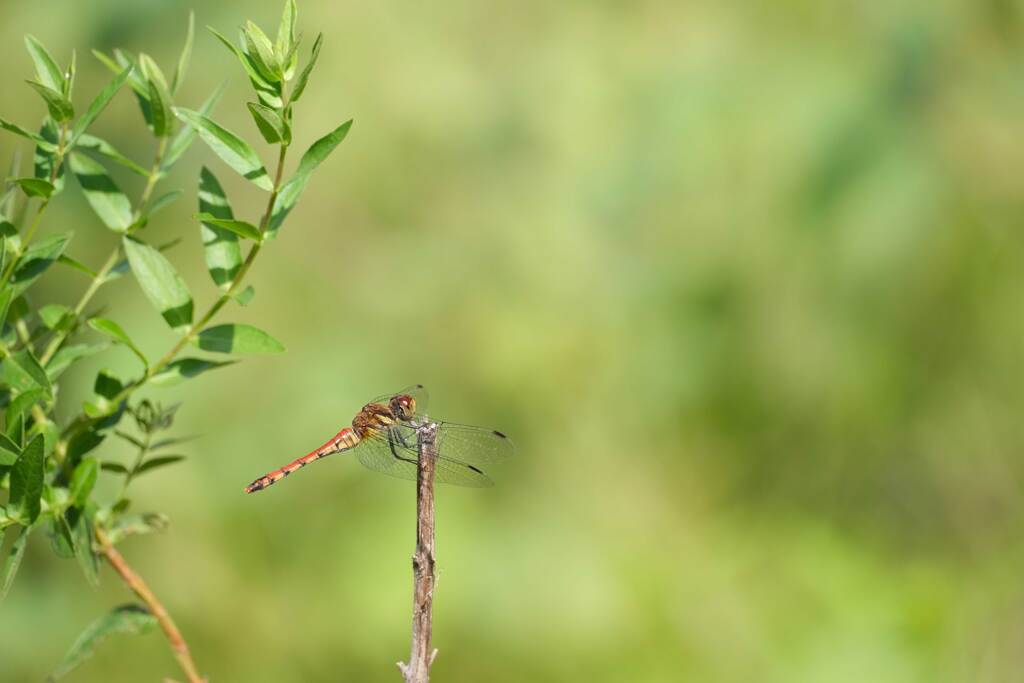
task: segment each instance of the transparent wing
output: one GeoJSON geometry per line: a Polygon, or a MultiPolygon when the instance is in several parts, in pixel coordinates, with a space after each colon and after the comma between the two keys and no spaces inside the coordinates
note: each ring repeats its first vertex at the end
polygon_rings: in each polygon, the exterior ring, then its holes
{"type": "Polygon", "coordinates": [[[392,397],[400,395],[410,395],[416,402],[416,410],[417,414],[425,414],[428,408],[429,402],[429,394],[425,387],[421,384],[416,384],[407,387],[399,391],[389,393],[376,397],[367,403],[374,403],[387,404],[392,397]]]}
{"type": "Polygon", "coordinates": [[[487,465],[501,462],[513,455],[515,448],[513,442],[502,432],[486,428],[447,422],[439,422],[437,440],[439,456],[465,464],[474,464],[487,465]]]}
{"type": "MultiPolygon", "coordinates": [[[[407,427],[395,427],[376,433],[363,439],[355,451],[359,462],[367,468],[401,479],[416,480],[418,455],[415,430],[407,427]]],[[[487,487],[494,484],[489,477],[476,467],[439,455],[436,463],[435,482],[468,487],[487,487]]]]}

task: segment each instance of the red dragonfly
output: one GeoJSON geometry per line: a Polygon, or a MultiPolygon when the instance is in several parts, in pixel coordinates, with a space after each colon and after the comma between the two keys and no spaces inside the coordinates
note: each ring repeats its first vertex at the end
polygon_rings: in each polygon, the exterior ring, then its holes
{"type": "MultiPolygon", "coordinates": [[[[418,450],[417,445],[417,426],[424,421],[428,395],[423,385],[414,385],[397,393],[381,396],[365,405],[352,421],[352,426],[344,428],[320,447],[284,466],[257,479],[244,489],[248,493],[260,491],[307,465],[326,456],[354,449],[359,461],[366,467],[398,478],[415,480],[417,476],[418,450]]],[[[431,420],[437,424],[437,456],[435,474],[435,482],[472,487],[486,487],[494,483],[477,465],[486,466],[503,460],[513,453],[514,447],[511,440],[502,432],[479,427],[431,420]]]]}

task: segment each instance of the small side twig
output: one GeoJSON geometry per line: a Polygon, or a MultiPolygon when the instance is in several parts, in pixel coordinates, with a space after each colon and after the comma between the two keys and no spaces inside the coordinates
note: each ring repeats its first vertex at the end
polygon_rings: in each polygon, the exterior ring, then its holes
{"type": "Polygon", "coordinates": [[[412,560],[414,579],[414,592],[411,652],[408,664],[399,661],[398,665],[406,683],[429,683],[429,670],[438,651],[431,649],[432,621],[432,599],[436,579],[435,570],[435,524],[434,481],[436,457],[436,440],[437,424],[427,423],[418,428],[417,511],[417,544],[412,560]]]}
{"type": "Polygon", "coordinates": [[[162,629],[183,672],[190,683],[205,683],[205,679],[200,675],[192,658],[187,644],[172,618],[141,577],[129,565],[102,530],[96,529],[96,538],[101,553],[131,590],[143,601],[162,629]]]}

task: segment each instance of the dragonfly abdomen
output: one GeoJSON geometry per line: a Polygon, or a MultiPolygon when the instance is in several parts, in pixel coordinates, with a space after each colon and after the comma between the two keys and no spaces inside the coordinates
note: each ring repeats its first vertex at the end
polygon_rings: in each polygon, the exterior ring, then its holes
{"type": "Polygon", "coordinates": [[[279,481],[299,469],[323,457],[355,447],[360,441],[359,436],[350,428],[346,427],[325,443],[316,449],[284,466],[257,479],[245,488],[246,494],[259,491],[279,481]]]}

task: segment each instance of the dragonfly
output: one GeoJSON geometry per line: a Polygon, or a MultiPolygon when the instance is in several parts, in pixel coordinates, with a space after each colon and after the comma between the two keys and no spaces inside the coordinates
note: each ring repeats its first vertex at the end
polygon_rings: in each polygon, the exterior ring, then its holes
{"type": "Polygon", "coordinates": [[[353,419],[351,425],[342,429],[324,444],[294,461],[255,480],[244,489],[246,493],[261,491],[307,465],[335,453],[353,451],[361,464],[370,469],[398,478],[415,480],[417,476],[418,456],[417,434],[420,427],[428,421],[437,424],[435,482],[468,487],[486,487],[494,484],[481,468],[504,460],[514,453],[514,444],[504,433],[492,429],[428,419],[425,413],[429,396],[423,385],[413,385],[396,393],[383,395],[367,403],[353,419]]]}

